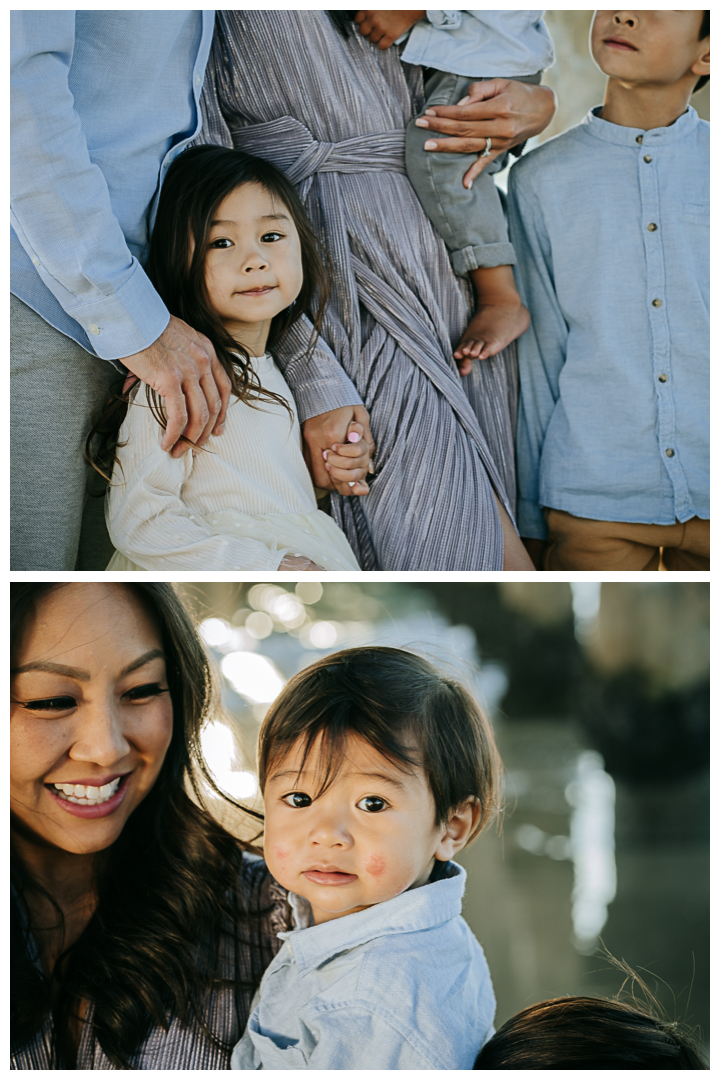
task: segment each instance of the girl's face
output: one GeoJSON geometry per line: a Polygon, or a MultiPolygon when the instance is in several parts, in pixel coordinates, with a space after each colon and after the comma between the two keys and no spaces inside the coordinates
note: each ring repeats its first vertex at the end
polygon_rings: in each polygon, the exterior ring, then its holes
{"type": "Polygon", "coordinates": [[[295,225],[286,207],[275,199],[261,185],[248,183],[236,188],[220,203],[212,223],[206,260],[206,286],[210,303],[231,335],[244,344],[248,333],[252,334],[260,324],[269,324],[272,318],[291,304],[299,294],[303,279],[300,239],[295,225]]]}
{"type": "Polygon", "coordinates": [[[40,600],[36,617],[23,636],[11,677],[11,808],[27,842],[78,854],[88,854],[104,850],[118,838],[128,818],[154,786],[171,740],[173,719],[160,633],[133,593],[119,584],[69,584],[51,591],[40,600]]]}

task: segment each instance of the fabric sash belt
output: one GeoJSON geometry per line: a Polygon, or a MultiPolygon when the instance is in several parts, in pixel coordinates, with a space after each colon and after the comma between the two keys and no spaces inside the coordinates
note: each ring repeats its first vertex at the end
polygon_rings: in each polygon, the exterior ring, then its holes
{"type": "Polygon", "coordinates": [[[270,161],[285,172],[293,184],[301,184],[310,177],[320,172],[355,173],[374,171],[386,171],[405,172],[404,148],[406,132],[402,129],[367,134],[334,143],[317,141],[303,124],[293,118],[285,116],[271,122],[244,127],[231,126],[230,130],[235,148],[270,161]]]}

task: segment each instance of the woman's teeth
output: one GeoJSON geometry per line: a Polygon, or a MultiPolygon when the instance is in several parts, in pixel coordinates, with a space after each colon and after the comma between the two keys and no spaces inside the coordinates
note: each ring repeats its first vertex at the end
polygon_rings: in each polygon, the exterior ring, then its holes
{"type": "Polygon", "coordinates": [[[109,783],[100,787],[75,784],[61,784],[57,783],[53,785],[59,797],[80,805],[96,805],[107,801],[116,793],[122,777],[118,777],[109,783]]]}

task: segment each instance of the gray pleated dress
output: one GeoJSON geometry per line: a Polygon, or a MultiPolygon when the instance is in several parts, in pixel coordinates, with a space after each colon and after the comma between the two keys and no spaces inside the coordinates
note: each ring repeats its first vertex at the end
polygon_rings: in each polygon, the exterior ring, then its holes
{"type": "Polygon", "coordinates": [[[323,11],[218,11],[215,38],[203,93],[204,131],[198,141],[233,146],[269,160],[284,170],[297,186],[332,263],[333,290],[318,349],[309,361],[296,339],[276,355],[297,402],[301,419],[347,403],[348,376],[371,415],[377,471],[367,498],[332,496],[333,515],[349,539],[363,570],[502,570],[503,540],[493,489],[513,518],[515,493],[514,434],[517,394],[516,358],[513,345],[489,361],[474,362],[472,375],[461,380],[452,353],[471,312],[471,292],[467,282],[454,276],[446,247],[424,213],[404,172],[405,127],[423,105],[421,69],[402,64],[396,46],[382,53],[351,27],[346,41],[323,11]]]}

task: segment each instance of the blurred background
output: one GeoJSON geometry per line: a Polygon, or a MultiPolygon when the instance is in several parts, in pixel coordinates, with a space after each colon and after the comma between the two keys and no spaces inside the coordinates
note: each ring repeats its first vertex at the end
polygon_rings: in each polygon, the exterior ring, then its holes
{"type": "MultiPolygon", "coordinates": [[[[633,966],[671,1017],[698,1028],[707,1046],[709,1029],[709,586],[701,583],[381,583],[308,583],[184,583],[179,586],[220,673],[225,713],[205,728],[202,746],[220,786],[247,804],[261,809],[254,770],[256,733],[267,708],[289,677],[328,652],[351,645],[384,644],[415,649],[470,686],[491,715],[506,771],[505,810],[500,820],[459,857],[469,872],[464,914],[485,949],[497,992],[497,1025],[525,1006],[549,997],[573,994],[613,995],[621,989],[622,975],[608,962],[605,951],[633,966]]],[[[214,807],[231,829],[249,839],[258,830],[216,803],[214,807]]]]}

